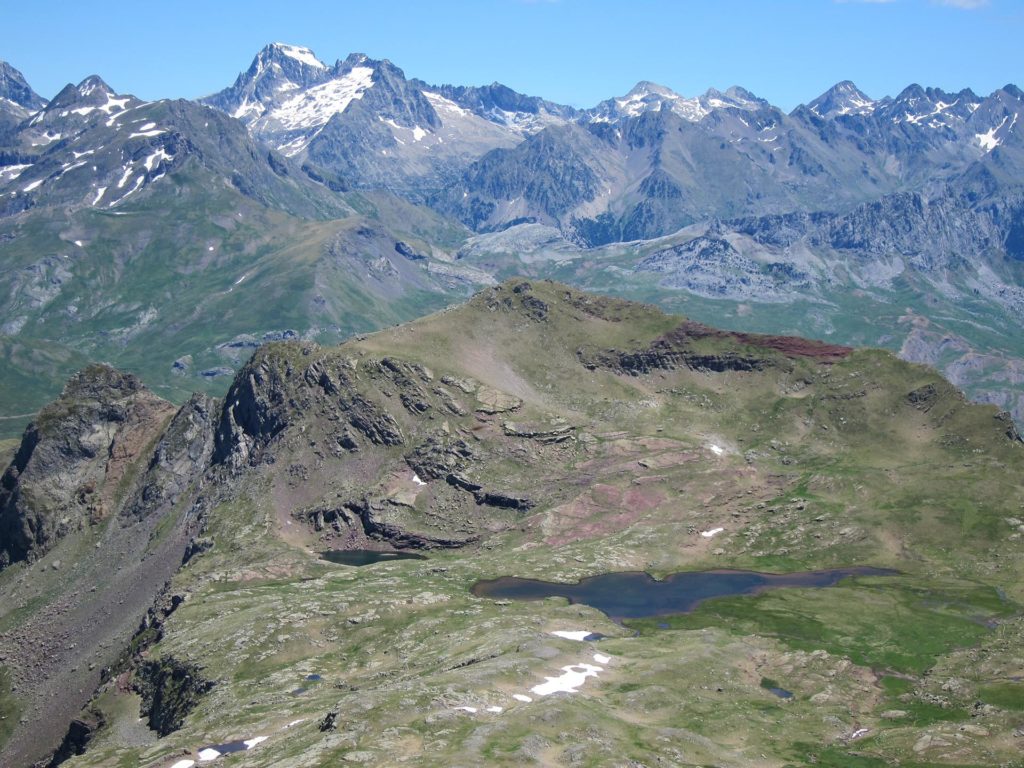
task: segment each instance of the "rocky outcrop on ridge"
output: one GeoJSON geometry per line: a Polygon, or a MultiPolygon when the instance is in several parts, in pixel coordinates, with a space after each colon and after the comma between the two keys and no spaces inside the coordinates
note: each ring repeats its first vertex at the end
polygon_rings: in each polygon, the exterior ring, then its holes
{"type": "Polygon", "coordinates": [[[51,548],[60,538],[88,523],[96,523],[114,512],[124,489],[152,441],[175,410],[173,406],[150,393],[137,378],[105,366],[91,366],[72,378],[57,401],[43,409],[27,430],[17,454],[0,481],[0,568],[21,560],[33,560],[51,548]]]}

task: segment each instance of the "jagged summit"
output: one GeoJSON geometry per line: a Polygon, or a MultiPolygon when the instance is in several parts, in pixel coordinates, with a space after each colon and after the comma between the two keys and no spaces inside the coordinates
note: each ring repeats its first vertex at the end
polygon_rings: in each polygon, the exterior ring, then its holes
{"type": "Polygon", "coordinates": [[[76,85],[68,84],[52,99],[46,107],[46,111],[50,112],[77,107],[100,107],[106,104],[112,99],[117,99],[121,97],[98,75],[92,74],[76,85]]]}
{"type": "Polygon", "coordinates": [[[714,110],[725,109],[756,110],[769,104],[740,86],[733,86],[723,91],[711,88],[699,97],[684,97],[666,86],[650,81],[643,80],[638,82],[625,96],[607,100],[588,112],[591,122],[614,122],[620,119],[637,117],[645,113],[665,109],[690,122],[698,122],[714,110]]]}
{"type": "Polygon", "coordinates": [[[24,116],[45,107],[46,101],[31,88],[21,72],[5,61],[0,60],[0,111],[8,111],[13,112],[19,116],[24,116]]]}
{"type": "Polygon", "coordinates": [[[769,105],[767,101],[757,96],[743,87],[734,85],[729,87],[723,92],[710,87],[701,98],[709,103],[711,107],[726,108],[755,109],[769,105]]]}
{"type": "Polygon", "coordinates": [[[327,65],[316,57],[315,53],[309,48],[301,46],[297,46],[279,42],[274,42],[265,47],[261,52],[261,55],[266,55],[266,58],[276,58],[283,56],[307,66],[322,69],[326,69],[327,65]]]}
{"type": "Polygon", "coordinates": [[[875,110],[877,102],[869,97],[850,80],[844,80],[833,86],[808,104],[808,108],[815,114],[823,118],[832,118],[848,114],[865,115],[871,114],[875,110]]]}

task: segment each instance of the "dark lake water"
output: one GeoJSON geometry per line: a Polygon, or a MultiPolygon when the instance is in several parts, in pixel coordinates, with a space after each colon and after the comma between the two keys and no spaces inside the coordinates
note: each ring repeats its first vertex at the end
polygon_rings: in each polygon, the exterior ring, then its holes
{"type": "Polygon", "coordinates": [[[601,574],[570,584],[512,577],[478,581],[471,589],[475,596],[498,599],[537,600],[555,596],[567,598],[570,602],[590,605],[616,620],[641,618],[687,613],[707,599],[726,596],[756,594],[769,589],[788,587],[817,588],[830,587],[847,577],[895,575],[896,571],[867,567],[851,567],[837,569],[786,574],[770,574],[747,571],[724,570],[679,572],[659,581],[644,572],[626,572],[601,574]]]}
{"type": "Polygon", "coordinates": [[[210,749],[215,750],[221,754],[230,754],[245,751],[249,748],[245,743],[243,739],[222,744],[206,746],[202,748],[203,750],[210,749]]]}
{"type": "Polygon", "coordinates": [[[417,553],[409,552],[367,550],[362,549],[355,549],[351,550],[332,550],[321,553],[321,558],[337,564],[353,566],[362,566],[374,563],[408,559],[420,560],[427,559],[426,556],[417,553]]]}

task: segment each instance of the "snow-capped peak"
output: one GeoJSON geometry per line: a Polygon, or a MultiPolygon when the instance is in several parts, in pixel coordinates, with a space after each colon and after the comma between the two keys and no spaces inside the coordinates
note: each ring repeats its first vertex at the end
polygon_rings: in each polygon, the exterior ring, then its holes
{"type": "Polygon", "coordinates": [[[648,81],[640,81],[625,96],[604,101],[589,112],[592,122],[613,122],[619,119],[638,116],[646,112],[668,110],[684,120],[698,122],[711,112],[721,109],[755,110],[766,106],[766,102],[742,88],[734,86],[722,92],[712,88],[699,97],[685,97],[664,86],[648,81]]]}
{"type": "Polygon", "coordinates": [[[699,99],[705,110],[710,111],[716,109],[731,108],[745,110],[754,110],[766,105],[765,101],[740,86],[731,86],[723,92],[713,88],[708,89],[699,99]]]}
{"type": "Polygon", "coordinates": [[[863,115],[871,114],[877,106],[877,102],[871,99],[859,89],[853,82],[847,80],[836,84],[809,104],[808,108],[815,114],[823,118],[831,118],[848,114],[863,115]]]}
{"type": "Polygon", "coordinates": [[[639,81],[625,96],[626,99],[642,98],[650,96],[655,96],[673,100],[681,98],[681,96],[665,86],[649,81],[639,81]]]}
{"type": "Polygon", "coordinates": [[[275,42],[268,47],[302,64],[318,69],[327,69],[327,65],[318,59],[312,50],[305,47],[292,45],[284,43],[275,42]]]}
{"type": "Polygon", "coordinates": [[[932,128],[948,128],[961,124],[970,117],[979,105],[979,98],[968,88],[956,94],[948,93],[936,88],[924,88],[914,83],[902,91],[887,107],[887,112],[894,123],[902,123],[932,128]]]}
{"type": "Polygon", "coordinates": [[[637,117],[644,113],[666,109],[670,110],[686,120],[699,121],[707,112],[698,99],[686,98],[666,87],[649,81],[640,81],[624,96],[604,101],[591,111],[591,119],[596,122],[610,122],[626,117],[637,117]]]}
{"type": "Polygon", "coordinates": [[[105,95],[113,92],[107,84],[97,75],[91,75],[83,80],[77,87],[78,94],[83,98],[87,98],[97,93],[105,95]]]}

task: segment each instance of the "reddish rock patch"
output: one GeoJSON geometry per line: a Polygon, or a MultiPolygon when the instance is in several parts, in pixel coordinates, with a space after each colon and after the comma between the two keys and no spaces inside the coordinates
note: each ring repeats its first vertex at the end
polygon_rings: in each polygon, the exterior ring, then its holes
{"type": "Polygon", "coordinates": [[[745,345],[775,350],[791,358],[811,358],[827,363],[833,363],[845,358],[853,352],[853,348],[800,337],[754,334],[719,330],[693,321],[685,321],[680,326],[666,334],[666,340],[674,344],[683,343],[688,340],[707,338],[733,339],[745,345]]]}
{"type": "Polygon", "coordinates": [[[546,543],[553,546],[559,546],[573,542],[601,537],[627,528],[663,503],[667,498],[663,489],[633,486],[624,490],[615,486],[597,483],[588,491],[569,502],[553,509],[550,513],[556,523],[557,533],[547,538],[546,543]]]}

